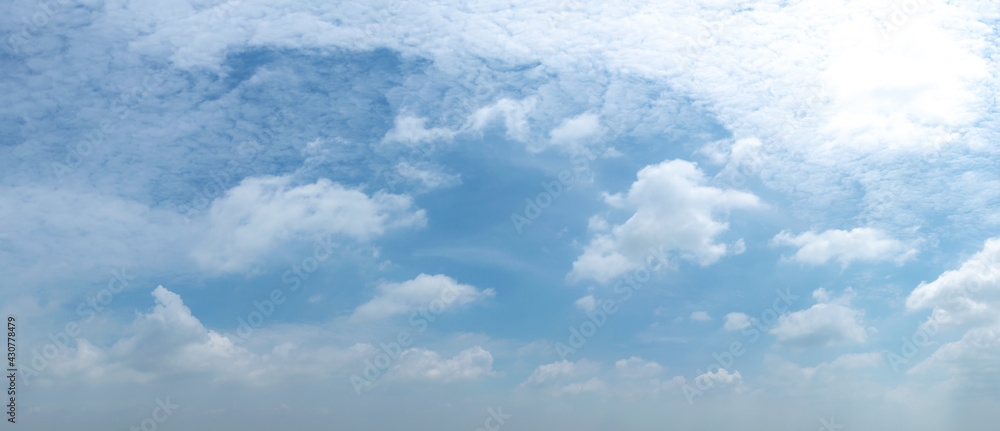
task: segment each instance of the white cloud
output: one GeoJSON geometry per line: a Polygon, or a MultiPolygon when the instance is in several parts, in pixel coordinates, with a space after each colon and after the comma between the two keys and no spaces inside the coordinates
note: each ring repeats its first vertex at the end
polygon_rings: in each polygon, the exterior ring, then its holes
{"type": "Polygon", "coordinates": [[[742,389],[742,376],[738,370],[731,373],[724,368],[720,368],[714,372],[709,371],[694,378],[693,381],[699,389],[703,388],[707,389],[712,388],[721,388],[729,386],[733,386],[738,389],[742,389]]]}
{"type": "MultiPolygon", "coordinates": [[[[302,8],[250,0],[228,12],[226,21],[218,21],[212,8],[186,10],[182,20],[173,9],[141,13],[123,6],[110,9],[123,28],[153,28],[128,46],[137,52],[167,57],[177,66],[219,68],[233,49],[309,49],[337,47],[352,50],[391,49],[408,58],[426,58],[452,76],[470,77],[455,86],[496,89],[497,64],[506,76],[520,71],[518,84],[535,83],[549,75],[559,82],[539,84],[538,100],[563,111],[554,115],[547,110],[510,116],[508,130],[523,130],[535,119],[547,130],[582,109],[599,116],[615,132],[672,127],[678,120],[674,102],[657,90],[665,85],[709,112],[739,141],[757,139],[769,156],[759,172],[768,185],[814,203],[856,202],[859,187],[865,203],[887,183],[912,182],[910,175],[881,175],[884,162],[900,155],[921,154],[924,148],[938,145],[933,137],[943,133],[961,138],[953,147],[985,148],[995,135],[988,122],[997,87],[990,64],[990,12],[976,2],[924,4],[896,31],[887,2],[850,1],[834,4],[791,3],[773,7],[744,7],[712,3],[638,3],[628,13],[608,14],[595,5],[552,3],[535,7],[469,8],[462,2],[446,1],[428,7],[400,6],[391,12],[376,3],[347,9],[315,4],[302,8]]],[[[912,204],[926,210],[949,200],[950,185],[967,181],[943,176],[933,198],[917,193],[899,198],[897,209],[912,204]]],[[[519,110],[509,107],[485,110],[473,125],[519,110]]],[[[912,215],[916,208],[876,217],[883,219],[912,215]]],[[[503,97],[502,91],[490,91],[487,97],[503,97]]],[[[871,216],[878,211],[873,205],[863,210],[871,216]]],[[[992,191],[968,191],[985,197],[992,191]]]]}
{"type": "Polygon", "coordinates": [[[836,259],[844,268],[854,261],[871,262],[893,261],[901,263],[915,256],[918,251],[914,246],[892,238],[879,229],[869,228],[856,228],[849,231],[837,230],[828,230],[821,233],[807,232],[794,236],[789,231],[782,231],[771,240],[774,245],[799,247],[797,251],[789,260],[805,264],[820,265],[836,259]]]}
{"type": "MultiPolygon", "coordinates": [[[[839,343],[853,343],[860,344],[866,342],[868,338],[868,334],[862,323],[863,311],[850,308],[850,300],[854,292],[849,288],[843,296],[832,302],[822,302],[814,305],[808,309],[782,315],[774,326],[769,332],[776,336],[778,343],[804,348],[813,347],[824,347],[839,343]]],[[[813,296],[818,300],[829,300],[828,294],[822,289],[818,289],[813,296]]]]}
{"type": "Polygon", "coordinates": [[[193,250],[192,255],[201,267],[218,272],[239,272],[249,270],[277,245],[289,240],[311,240],[336,233],[361,241],[380,235],[391,228],[420,227],[426,224],[425,211],[413,209],[412,199],[406,196],[378,192],[371,196],[322,178],[312,184],[292,185],[292,176],[247,178],[213,202],[206,218],[207,230],[202,241],[193,250]]]}
{"type": "Polygon", "coordinates": [[[603,232],[608,230],[609,228],[608,222],[602,217],[598,215],[593,215],[588,221],[588,232],[603,232]]]}
{"type": "Polygon", "coordinates": [[[436,141],[440,140],[449,141],[455,136],[455,132],[446,128],[425,128],[426,119],[410,116],[405,116],[401,115],[396,118],[394,127],[387,132],[383,139],[383,142],[399,142],[412,146],[419,143],[436,141]]]}
{"type": "Polygon", "coordinates": [[[450,187],[461,183],[460,175],[456,174],[449,174],[433,167],[418,167],[404,161],[398,163],[395,167],[396,173],[405,180],[421,184],[424,188],[429,190],[444,187],[450,187]]]}
{"type": "Polygon", "coordinates": [[[577,299],[574,303],[578,308],[584,311],[593,311],[596,307],[597,303],[593,295],[590,295],[577,299]]]}
{"type": "Polygon", "coordinates": [[[498,120],[502,119],[506,130],[506,134],[509,139],[525,142],[529,139],[530,128],[528,120],[528,115],[534,108],[537,102],[536,98],[530,97],[519,101],[510,99],[501,99],[491,105],[479,109],[470,116],[463,129],[476,132],[482,132],[498,120]]]}
{"type": "Polygon", "coordinates": [[[480,290],[473,286],[458,283],[453,279],[442,274],[434,275],[421,274],[411,280],[400,283],[383,283],[378,286],[376,295],[372,300],[357,307],[351,317],[352,321],[363,321],[379,319],[412,312],[425,308],[436,314],[470,303],[494,296],[493,289],[480,290]]]}
{"type": "Polygon", "coordinates": [[[735,331],[740,330],[746,327],[750,326],[750,320],[749,316],[744,313],[737,312],[727,313],[725,317],[724,329],[728,331],[735,331]]]}
{"type": "Polygon", "coordinates": [[[429,350],[416,348],[407,350],[402,353],[397,364],[390,372],[393,377],[408,380],[433,380],[447,382],[462,380],[474,380],[484,376],[493,375],[492,366],[493,358],[491,354],[478,345],[458,353],[455,357],[448,359],[442,359],[438,353],[429,350]]]}
{"type": "Polygon", "coordinates": [[[663,371],[663,367],[654,361],[648,361],[638,357],[634,356],[627,359],[616,360],[615,367],[619,374],[625,378],[635,379],[638,378],[652,378],[660,375],[663,371]]]}
{"type": "Polygon", "coordinates": [[[912,291],[906,301],[906,308],[911,311],[932,308],[933,317],[940,323],[951,325],[976,324],[988,323],[1000,318],[1000,242],[1000,238],[992,238],[986,241],[982,249],[963,263],[959,269],[946,271],[930,283],[923,282],[912,291]]]}
{"type": "MultiPolygon", "coordinates": [[[[379,353],[379,348],[363,343],[337,345],[330,342],[340,336],[336,331],[355,332],[355,327],[336,328],[283,324],[236,328],[236,335],[220,333],[206,328],[191,312],[178,295],[160,286],[152,292],[157,304],[148,312],[139,314],[129,327],[131,334],[118,340],[110,349],[102,350],[83,339],[77,339],[76,346],[65,349],[50,365],[52,376],[61,380],[78,379],[143,383],[184,376],[198,376],[205,379],[251,385],[285,384],[294,379],[313,381],[332,377],[347,378],[350,373],[357,372],[357,365],[379,353]]],[[[473,379],[492,374],[492,355],[478,345],[447,359],[432,351],[416,348],[404,350],[387,374],[399,380],[434,380],[446,382],[473,379]]]]}
{"type": "Polygon", "coordinates": [[[572,118],[567,119],[550,132],[550,145],[558,147],[569,153],[579,153],[592,141],[601,135],[602,129],[599,116],[593,113],[585,113],[572,118]]]}
{"type": "Polygon", "coordinates": [[[613,227],[610,233],[596,235],[577,259],[569,276],[571,280],[591,279],[603,283],[643,264],[651,249],[661,249],[668,253],[675,252],[682,258],[704,265],[712,264],[722,257],[735,251],[732,247],[716,242],[716,237],[728,229],[728,223],[720,219],[732,209],[761,207],[759,200],[754,194],[733,190],[726,190],[710,186],[700,169],[693,163],[682,160],[671,160],[643,168],[638,173],[626,196],[620,198],[622,205],[632,208],[635,212],[625,223],[613,227]]]}
{"type": "Polygon", "coordinates": [[[111,353],[131,369],[150,376],[156,376],[185,371],[207,371],[221,374],[246,373],[250,371],[252,355],[243,348],[235,345],[232,340],[213,331],[207,330],[184,303],[178,295],[160,286],[151,292],[157,302],[151,312],[139,315],[132,324],[133,336],[119,340],[111,349],[111,353]]]}
{"type": "Polygon", "coordinates": [[[693,321],[697,321],[702,322],[711,321],[712,319],[707,312],[703,311],[696,311],[691,313],[690,318],[693,321]]]}
{"type": "MultiPolygon", "coordinates": [[[[946,343],[935,349],[931,355],[908,370],[909,374],[934,374],[952,379],[955,385],[952,389],[958,391],[973,391],[977,388],[992,388],[1000,384],[996,364],[1000,362],[1000,285],[1000,238],[992,238],[985,241],[982,249],[967,259],[958,269],[946,271],[930,283],[923,282],[912,291],[906,302],[907,310],[914,311],[931,308],[932,312],[927,321],[908,338],[918,350],[935,345],[944,332],[943,327],[968,329],[960,339],[946,343]]],[[[908,364],[911,356],[902,351],[894,351],[898,358],[906,358],[908,364]]]]}

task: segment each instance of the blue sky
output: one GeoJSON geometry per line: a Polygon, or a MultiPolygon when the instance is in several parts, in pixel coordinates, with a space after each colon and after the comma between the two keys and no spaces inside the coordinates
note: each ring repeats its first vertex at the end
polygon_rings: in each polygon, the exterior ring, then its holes
{"type": "Polygon", "coordinates": [[[182,1],[163,3],[54,0],[8,2],[0,15],[0,266],[4,313],[19,320],[20,422],[28,429],[258,429],[324,427],[376,429],[730,429],[991,429],[989,406],[998,401],[1000,346],[1000,183],[997,142],[998,11],[986,1],[767,2],[344,2],[182,1]]]}

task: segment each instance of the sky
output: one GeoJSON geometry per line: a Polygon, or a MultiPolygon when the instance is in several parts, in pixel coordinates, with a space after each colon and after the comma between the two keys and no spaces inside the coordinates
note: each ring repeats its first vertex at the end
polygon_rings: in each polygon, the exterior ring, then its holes
{"type": "Polygon", "coordinates": [[[177,429],[646,430],[994,430],[1000,388],[1000,137],[997,113],[1000,8],[986,0],[763,1],[389,1],[349,2],[234,0],[223,1],[15,0],[0,5],[0,310],[16,322],[17,424],[29,430],[177,429]]]}

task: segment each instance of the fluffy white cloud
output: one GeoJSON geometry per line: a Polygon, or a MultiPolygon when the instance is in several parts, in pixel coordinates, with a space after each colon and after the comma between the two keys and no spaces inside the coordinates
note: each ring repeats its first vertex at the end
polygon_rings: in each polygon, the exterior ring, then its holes
{"type": "Polygon", "coordinates": [[[438,353],[429,350],[416,348],[407,350],[402,353],[398,363],[390,372],[393,377],[408,380],[433,380],[445,382],[460,380],[473,380],[485,376],[493,374],[492,367],[493,358],[491,354],[478,345],[458,353],[455,357],[448,359],[442,359],[438,353]]]}
{"type": "Polygon", "coordinates": [[[712,320],[708,313],[704,311],[696,311],[691,313],[690,317],[692,321],[696,321],[703,322],[710,321],[712,320]]]}
{"type": "Polygon", "coordinates": [[[716,242],[716,237],[728,229],[728,223],[721,219],[732,209],[761,207],[761,203],[755,195],[743,191],[721,189],[709,185],[702,171],[693,163],[682,160],[671,160],[642,168],[625,196],[612,195],[612,199],[633,210],[633,214],[625,223],[613,227],[610,233],[596,235],[575,262],[569,277],[573,280],[592,279],[602,283],[644,264],[652,249],[676,253],[680,257],[707,266],[733,251],[732,247],[716,242]]]}
{"type": "Polygon", "coordinates": [[[125,363],[128,368],[153,376],[186,371],[210,371],[225,374],[236,372],[248,372],[253,358],[244,348],[237,346],[228,338],[205,328],[178,296],[159,285],[152,293],[157,303],[151,312],[138,316],[131,326],[136,335],[118,341],[111,349],[111,353],[125,363]]]}
{"type": "Polygon", "coordinates": [[[744,313],[737,312],[727,313],[725,317],[724,329],[728,331],[735,331],[740,330],[746,327],[750,326],[750,319],[748,315],[744,313]]]}
{"type": "Polygon", "coordinates": [[[363,321],[380,319],[424,309],[436,314],[470,303],[494,296],[493,289],[480,290],[473,286],[458,283],[453,279],[443,274],[433,275],[421,274],[411,280],[400,283],[383,283],[378,286],[376,295],[372,300],[357,307],[351,317],[352,321],[363,321]]]}
{"type": "Polygon", "coordinates": [[[270,177],[247,178],[213,202],[205,220],[207,232],[191,254],[203,268],[219,272],[237,272],[249,270],[277,245],[289,240],[310,240],[332,234],[344,235],[359,240],[366,240],[394,228],[423,226],[426,222],[424,210],[414,209],[411,197],[380,192],[370,196],[322,178],[311,184],[294,185],[292,176],[270,177]]]}
{"type": "MultiPolygon", "coordinates": [[[[996,364],[1000,362],[1000,237],[986,240],[982,249],[967,260],[957,269],[946,271],[930,283],[923,282],[911,292],[906,302],[907,309],[913,311],[932,308],[931,317],[909,337],[917,349],[932,345],[943,330],[940,326],[969,328],[960,339],[945,343],[936,349],[930,356],[907,371],[911,374],[938,374],[942,377],[952,378],[957,385],[952,389],[962,391],[977,388],[990,388],[1000,384],[996,364]]],[[[908,364],[911,356],[897,350],[895,359],[905,358],[908,364]]]]}
{"type": "Polygon", "coordinates": [[[901,263],[915,256],[918,251],[914,246],[893,238],[881,230],[872,228],[856,228],[849,231],[837,230],[828,230],[821,233],[807,232],[794,236],[789,231],[782,231],[772,239],[772,244],[779,246],[793,246],[798,248],[797,252],[787,259],[804,264],[819,265],[835,260],[845,267],[854,261],[869,262],[892,261],[901,263]]]}
{"type": "Polygon", "coordinates": [[[972,256],[956,270],[946,271],[930,283],[923,282],[912,291],[906,301],[907,309],[913,311],[931,308],[935,320],[940,323],[953,325],[987,323],[1000,318],[1000,257],[1000,238],[991,238],[985,242],[983,249],[972,256]]]}
{"type": "Polygon", "coordinates": [[[850,289],[841,297],[831,302],[827,292],[821,288],[814,291],[813,296],[820,302],[807,309],[782,315],[773,328],[769,332],[776,336],[778,343],[799,347],[823,347],[839,343],[863,343],[867,341],[868,334],[862,323],[863,311],[850,308],[850,301],[853,293],[850,289]]]}

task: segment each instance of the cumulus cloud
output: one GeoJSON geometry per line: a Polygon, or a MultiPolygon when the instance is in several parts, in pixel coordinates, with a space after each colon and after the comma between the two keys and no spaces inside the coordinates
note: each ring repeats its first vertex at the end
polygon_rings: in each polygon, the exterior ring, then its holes
{"type": "Polygon", "coordinates": [[[410,313],[422,309],[427,309],[434,313],[439,313],[494,296],[494,289],[481,290],[471,285],[460,284],[450,277],[441,274],[435,275],[421,274],[411,280],[400,283],[383,283],[378,286],[376,295],[372,300],[357,307],[351,317],[352,321],[364,321],[381,319],[397,315],[410,313]]]}
{"type": "Polygon", "coordinates": [[[931,308],[934,319],[941,323],[952,325],[973,324],[991,322],[1000,318],[1000,256],[1000,238],[991,238],[985,242],[983,248],[972,256],[957,269],[946,271],[932,282],[922,282],[911,292],[906,301],[907,310],[914,311],[931,308]]]}
{"type": "Polygon", "coordinates": [[[940,326],[967,329],[960,339],[942,344],[931,355],[908,370],[909,374],[929,374],[940,373],[944,376],[954,377],[957,384],[965,389],[976,387],[995,387],[1000,381],[996,364],[1000,362],[1000,238],[992,238],[985,241],[983,248],[965,261],[958,269],[946,271],[931,283],[923,282],[912,291],[906,302],[907,309],[913,311],[931,308],[931,314],[919,332],[926,336],[922,340],[915,336],[909,338],[920,349],[935,341],[933,337],[939,336],[940,326]]]}
{"type": "Polygon", "coordinates": [[[432,380],[446,382],[461,380],[473,380],[493,374],[492,368],[493,356],[479,345],[460,352],[451,359],[444,359],[436,352],[424,349],[415,348],[404,351],[401,355],[397,365],[393,367],[390,372],[393,377],[405,380],[432,380]]]}
{"type": "Polygon", "coordinates": [[[310,240],[332,234],[342,235],[357,240],[365,240],[379,235],[390,229],[406,227],[421,227],[427,222],[424,210],[414,208],[411,197],[380,192],[370,196],[322,178],[311,184],[294,185],[291,176],[247,178],[214,201],[206,217],[206,231],[203,239],[191,253],[201,267],[218,272],[239,272],[249,270],[277,245],[289,240],[310,240]]]}
{"type": "Polygon", "coordinates": [[[856,228],[849,231],[837,230],[828,230],[821,233],[807,232],[793,236],[789,231],[782,231],[772,239],[772,244],[779,246],[793,246],[798,248],[795,254],[787,259],[799,263],[814,265],[820,265],[836,259],[844,268],[854,261],[867,262],[875,262],[892,261],[900,264],[914,257],[918,251],[914,246],[893,238],[883,231],[872,228],[856,228]]]}
{"type": "Polygon", "coordinates": [[[242,369],[246,372],[252,358],[245,349],[235,345],[232,340],[214,331],[206,329],[184,304],[179,295],[159,286],[152,293],[157,303],[151,312],[138,316],[131,326],[135,334],[114,344],[110,352],[125,363],[129,368],[145,374],[156,375],[192,370],[220,372],[242,369]]]}
{"type": "Polygon", "coordinates": [[[724,329],[728,331],[735,331],[740,330],[746,327],[750,326],[750,319],[748,315],[744,313],[737,312],[727,313],[725,317],[724,329]]]}
{"type": "Polygon", "coordinates": [[[829,294],[821,288],[814,291],[813,296],[820,302],[807,309],[781,315],[775,325],[769,332],[776,336],[778,342],[787,345],[804,348],[813,347],[824,347],[839,343],[849,343],[860,344],[866,342],[868,338],[868,334],[862,323],[864,312],[850,307],[850,301],[853,295],[853,291],[849,289],[840,297],[830,302],[829,294]]]}
{"type": "Polygon", "coordinates": [[[716,242],[716,237],[729,228],[724,218],[731,209],[754,208],[763,206],[755,195],[742,191],[722,189],[710,186],[701,170],[693,163],[682,160],[669,160],[656,165],[648,166],[639,171],[627,194],[613,199],[635,212],[625,223],[613,227],[610,233],[596,235],[584,249],[583,254],[577,258],[569,275],[571,280],[591,279],[602,283],[644,264],[652,249],[657,249],[703,265],[709,265],[726,255],[734,252],[733,246],[716,242]]]}

